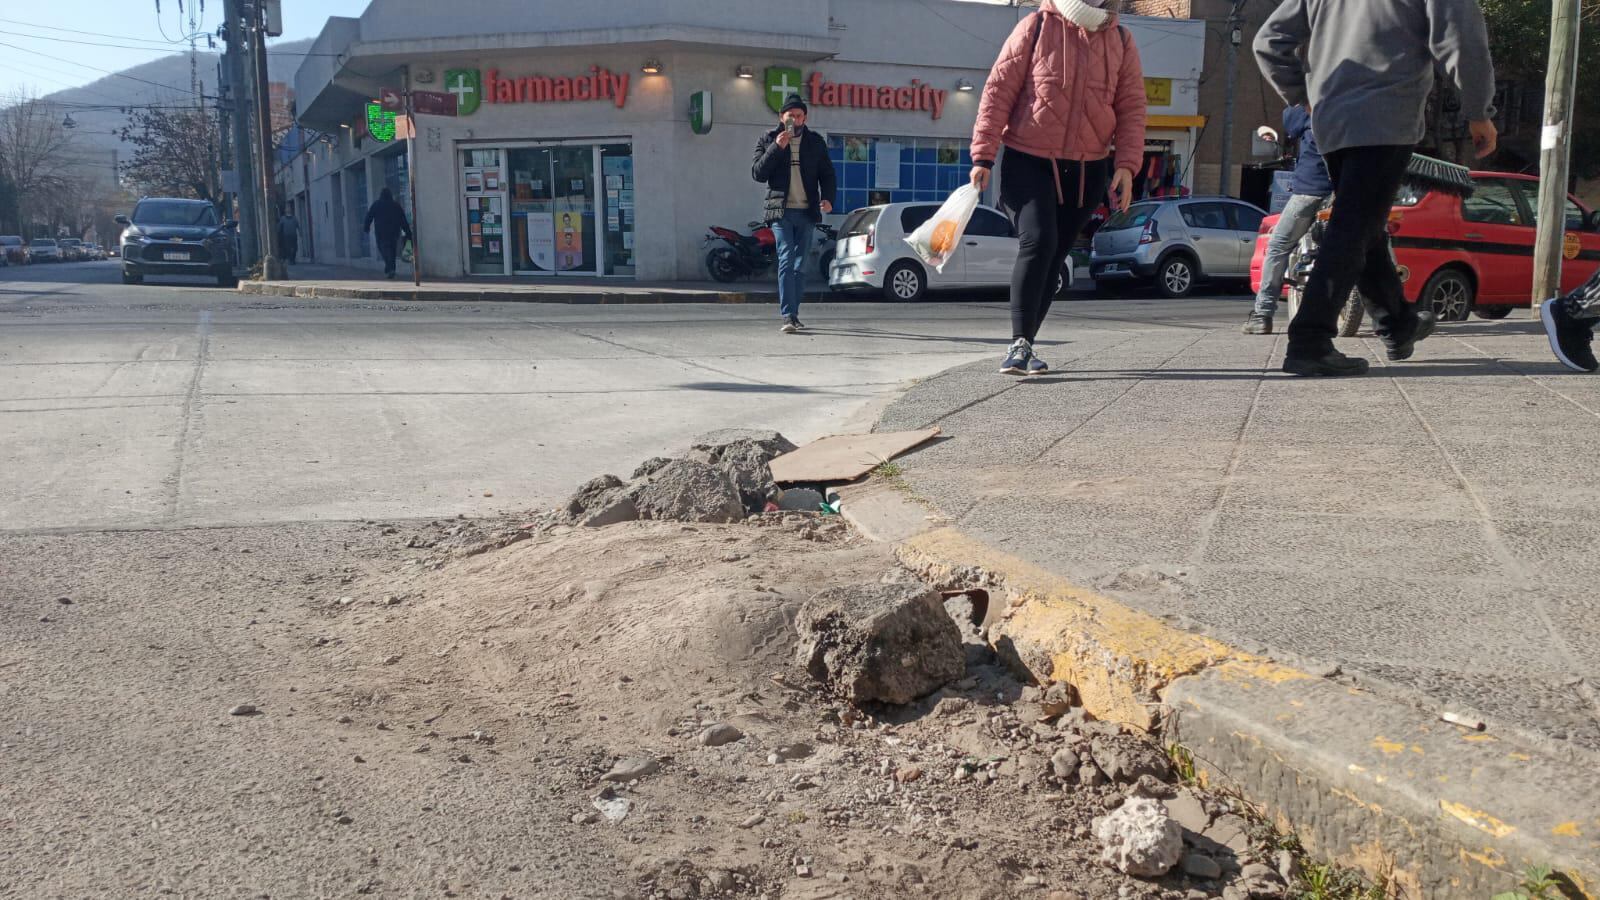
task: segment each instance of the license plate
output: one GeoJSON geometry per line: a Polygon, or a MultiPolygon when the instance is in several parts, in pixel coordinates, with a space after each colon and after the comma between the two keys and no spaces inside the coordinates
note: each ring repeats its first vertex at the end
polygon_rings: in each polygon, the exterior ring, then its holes
{"type": "Polygon", "coordinates": [[[1122,266],[1119,264],[1108,264],[1103,268],[1102,272],[1118,272],[1122,270],[1122,266]]]}
{"type": "Polygon", "coordinates": [[[188,261],[190,258],[190,254],[186,252],[163,252],[163,259],[166,261],[188,261]]]}

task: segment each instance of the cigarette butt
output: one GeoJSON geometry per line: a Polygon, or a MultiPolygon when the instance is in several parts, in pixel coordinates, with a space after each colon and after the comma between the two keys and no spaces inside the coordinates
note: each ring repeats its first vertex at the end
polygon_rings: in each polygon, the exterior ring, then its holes
{"type": "Polygon", "coordinates": [[[1486,723],[1479,719],[1452,712],[1443,712],[1440,718],[1445,722],[1479,732],[1486,730],[1486,723]]]}

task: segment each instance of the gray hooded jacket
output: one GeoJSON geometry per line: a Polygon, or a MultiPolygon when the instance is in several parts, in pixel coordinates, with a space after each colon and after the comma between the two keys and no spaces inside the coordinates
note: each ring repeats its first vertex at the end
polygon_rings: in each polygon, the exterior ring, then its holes
{"type": "Polygon", "coordinates": [[[1484,18],[1476,0],[1284,0],[1257,34],[1253,49],[1263,74],[1288,103],[1310,105],[1317,142],[1324,153],[1365,146],[1414,146],[1424,135],[1426,102],[1433,86],[1436,64],[1455,84],[1461,95],[1463,113],[1470,121],[1491,118],[1495,83],[1484,18]]]}

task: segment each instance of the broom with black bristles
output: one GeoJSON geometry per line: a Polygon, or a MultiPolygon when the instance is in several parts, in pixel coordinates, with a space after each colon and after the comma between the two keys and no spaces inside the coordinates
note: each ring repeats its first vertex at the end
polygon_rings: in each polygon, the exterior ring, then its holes
{"type": "Polygon", "coordinates": [[[1464,198],[1471,196],[1475,189],[1475,184],[1467,167],[1422,155],[1413,153],[1407,165],[1404,180],[1406,184],[1416,189],[1426,191],[1436,191],[1464,198]]]}

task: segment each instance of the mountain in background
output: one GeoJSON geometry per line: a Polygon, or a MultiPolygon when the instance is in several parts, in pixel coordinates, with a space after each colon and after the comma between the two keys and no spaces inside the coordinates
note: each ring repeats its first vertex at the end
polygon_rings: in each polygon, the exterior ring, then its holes
{"type": "MultiPolygon", "coordinates": [[[[110,152],[116,150],[124,161],[130,152],[113,132],[127,124],[127,117],[119,108],[154,104],[169,105],[193,104],[196,98],[190,91],[190,58],[186,51],[161,58],[100,79],[85,86],[53,92],[42,98],[62,105],[77,124],[75,144],[83,153],[86,165],[109,165],[110,152]]],[[[291,82],[312,40],[273,43],[268,50],[269,81],[291,82]]],[[[196,55],[196,72],[206,97],[216,97],[219,53],[201,52],[196,55]]],[[[215,100],[208,100],[208,115],[215,115],[215,100]]]]}

